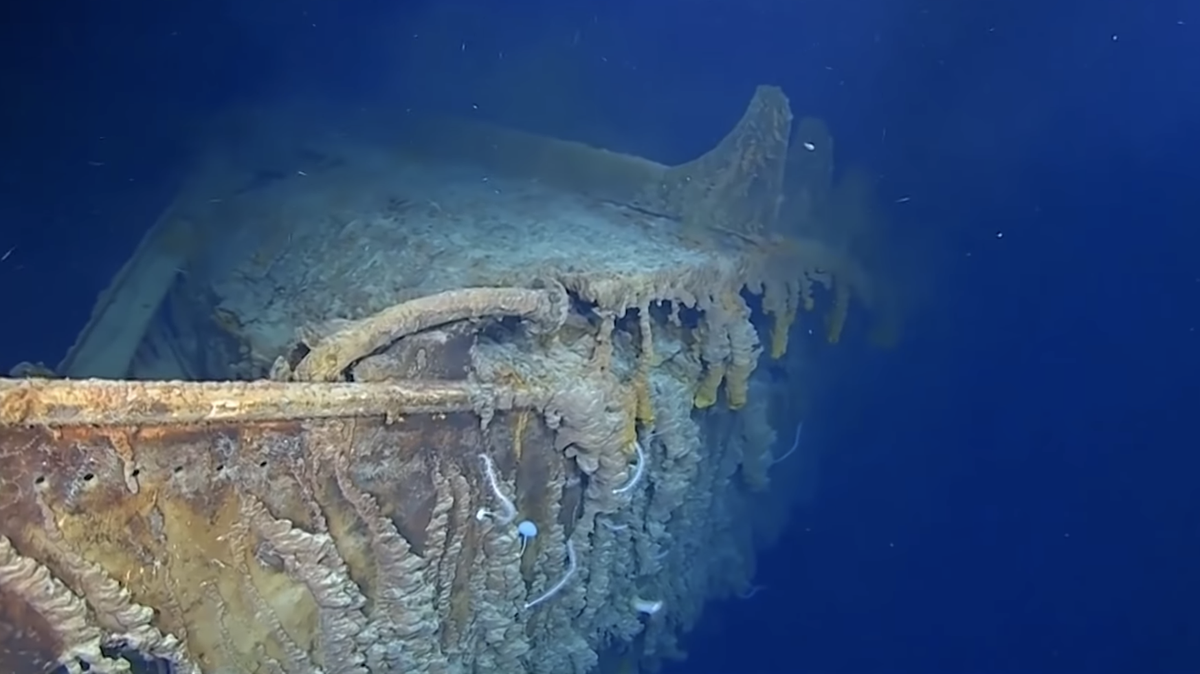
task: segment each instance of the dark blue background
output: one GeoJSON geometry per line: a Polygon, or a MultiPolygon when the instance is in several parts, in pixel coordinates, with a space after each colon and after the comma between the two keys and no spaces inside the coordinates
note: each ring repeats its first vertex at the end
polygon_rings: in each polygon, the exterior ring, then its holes
{"type": "Polygon", "coordinates": [[[939,250],[934,294],[897,351],[848,359],[844,383],[824,393],[810,439],[827,444],[820,499],[797,518],[782,547],[764,558],[759,578],[769,589],[751,600],[714,605],[676,672],[1200,672],[1197,419],[1200,222],[1200,4],[1167,1],[974,3],[944,0],[734,0],[357,2],[324,0],[167,3],[139,0],[126,3],[11,3],[4,8],[0,49],[4,90],[0,113],[0,253],[17,247],[0,266],[0,361],[59,360],[86,319],[92,303],[166,201],[198,120],[233,101],[266,91],[302,88],[341,98],[383,98],[465,114],[490,54],[551,36],[557,45],[583,31],[569,58],[592,105],[560,125],[625,129],[630,147],[672,162],[705,149],[732,124],[756,83],[786,87],[797,112],[830,119],[842,156],[885,174],[882,191],[896,222],[939,250]],[[422,16],[451,5],[462,17],[423,70],[403,48],[422,16]]]}

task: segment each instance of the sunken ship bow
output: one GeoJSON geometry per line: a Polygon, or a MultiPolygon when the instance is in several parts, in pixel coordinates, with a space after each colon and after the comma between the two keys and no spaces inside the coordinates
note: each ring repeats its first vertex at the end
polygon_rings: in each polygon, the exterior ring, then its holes
{"type": "Polygon", "coordinates": [[[54,372],[25,366],[0,385],[0,671],[342,674],[648,672],[683,654],[679,643],[711,599],[753,593],[756,551],[773,541],[813,484],[806,451],[786,461],[824,343],[838,341],[853,297],[869,307],[873,293],[857,262],[805,231],[803,214],[828,174],[826,148],[793,142],[793,117],[782,91],[762,86],[734,130],[710,152],[678,167],[496,126],[439,118],[356,138],[316,134],[273,142],[262,156],[214,143],[104,294],[76,343],[54,372]]]}

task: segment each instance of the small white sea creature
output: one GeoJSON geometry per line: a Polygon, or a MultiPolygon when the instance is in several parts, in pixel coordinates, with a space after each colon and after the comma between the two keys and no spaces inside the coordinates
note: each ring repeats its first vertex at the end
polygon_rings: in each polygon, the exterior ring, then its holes
{"type": "Polygon", "coordinates": [[[523,555],[529,541],[538,535],[538,529],[535,523],[529,520],[523,520],[518,524],[517,529],[520,540],[520,551],[523,555]]]}

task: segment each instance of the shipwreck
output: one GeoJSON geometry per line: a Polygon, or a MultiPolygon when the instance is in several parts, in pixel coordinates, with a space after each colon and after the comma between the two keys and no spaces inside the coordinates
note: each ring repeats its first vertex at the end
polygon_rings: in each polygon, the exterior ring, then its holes
{"type": "Polygon", "coordinates": [[[336,133],[284,133],[252,151],[239,141],[212,144],[100,301],[73,348],[53,371],[23,365],[0,383],[0,671],[342,674],[648,672],[683,654],[679,642],[709,600],[752,591],[756,552],[783,528],[798,496],[801,463],[779,461],[797,439],[807,367],[842,331],[852,304],[870,310],[875,293],[861,264],[815,226],[832,181],[832,143],[822,123],[794,123],[787,98],[775,87],[760,87],[734,130],[709,153],[678,166],[464,119],[361,121],[336,133]]]}

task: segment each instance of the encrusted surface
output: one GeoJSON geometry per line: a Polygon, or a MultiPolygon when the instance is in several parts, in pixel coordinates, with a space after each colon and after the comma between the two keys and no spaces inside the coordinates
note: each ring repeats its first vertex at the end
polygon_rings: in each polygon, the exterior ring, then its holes
{"type": "MultiPolygon", "coordinates": [[[[309,206],[325,186],[322,176],[293,177],[270,189],[288,193],[251,193],[242,198],[272,200],[296,210],[288,220],[291,230],[281,250],[249,254],[235,272],[213,283],[220,302],[217,309],[235,316],[256,357],[272,362],[295,338],[296,328],[341,319],[359,319],[405,300],[470,286],[530,286],[540,278],[551,277],[581,283],[632,277],[682,278],[698,269],[712,269],[735,264],[710,252],[681,244],[678,223],[612,204],[594,201],[533,182],[490,175],[482,171],[415,164],[389,166],[387,188],[377,189],[368,181],[354,181],[343,189],[391,197],[393,203],[339,211],[326,202],[309,206]]],[[[253,215],[233,215],[251,223],[253,215]]]]}
{"type": "Polygon", "coordinates": [[[471,410],[471,389],[461,384],[438,381],[317,386],[305,385],[284,385],[268,381],[195,383],[184,386],[177,382],[115,382],[94,380],[70,381],[40,379],[0,380],[0,428],[12,425],[53,424],[129,424],[190,423],[220,421],[256,421],[386,414],[401,409],[416,412],[471,410]]]}
{"type": "Polygon", "coordinates": [[[679,213],[685,222],[697,226],[718,228],[754,235],[774,231],[783,197],[783,185],[792,118],[787,98],[779,88],[760,86],[738,125],[716,148],[698,159],[667,171],[647,197],[648,203],[661,210],[679,213]]]}
{"type": "MultiPolygon", "coordinates": [[[[0,561],[0,587],[18,599],[3,608],[23,625],[0,649],[35,662],[87,663],[92,671],[122,671],[126,661],[105,656],[100,646],[123,645],[186,672],[476,672],[585,674],[609,654],[649,668],[677,656],[676,636],[694,625],[707,598],[743,591],[753,581],[755,533],[760,522],[777,522],[787,508],[786,492],[761,501],[773,450],[766,391],[756,390],[744,414],[719,406],[693,411],[708,370],[704,353],[688,346],[692,329],[646,314],[636,335],[608,320],[591,327],[577,315],[550,336],[516,326],[478,334],[464,380],[455,382],[253,383],[78,382],[57,380],[0,381],[0,471],[9,476],[0,506],[0,535],[12,542],[12,555],[0,561]],[[522,545],[515,526],[524,519],[536,524],[540,535],[522,545]],[[658,602],[669,608],[646,616],[637,607],[658,602]]],[[[752,372],[756,351],[721,371],[749,368],[737,377],[772,386],[752,372]]],[[[728,322],[745,321],[730,304],[728,322]]]]}
{"type": "MultiPolygon", "coordinates": [[[[762,87],[735,131],[713,151],[680,168],[483,125],[460,125],[447,161],[431,161],[420,147],[341,137],[285,153],[272,171],[214,169],[192,181],[188,199],[172,211],[211,237],[189,253],[189,270],[168,295],[174,325],[213,325],[223,336],[208,353],[202,335],[183,346],[180,330],[150,330],[137,352],[135,372],[201,372],[230,359],[235,375],[273,379],[246,383],[0,381],[0,614],[18,620],[22,630],[0,635],[0,656],[107,672],[129,667],[110,647],[130,648],[187,672],[269,672],[578,674],[656,666],[681,654],[676,639],[695,624],[706,601],[752,587],[756,544],[778,532],[795,493],[773,487],[780,423],[792,430],[800,413],[789,383],[758,368],[765,353],[795,377],[812,349],[794,350],[800,312],[827,308],[825,339],[840,339],[850,297],[872,298],[865,273],[835,247],[778,233],[790,115],[781,91],[762,87]]],[[[799,179],[817,192],[826,190],[819,176],[799,179]]]]}
{"type": "MultiPolygon", "coordinates": [[[[348,414],[320,419],[284,415],[260,421],[176,423],[166,411],[147,424],[82,424],[49,416],[27,416],[34,425],[4,425],[0,431],[0,471],[6,476],[0,509],[0,610],[21,629],[0,634],[3,671],[25,671],[35,663],[87,662],[93,671],[119,671],[121,665],[100,655],[100,643],[125,645],[175,664],[176,672],[355,672],[468,671],[463,642],[487,629],[479,611],[487,606],[486,586],[476,586],[470,577],[493,555],[515,555],[515,541],[489,544],[490,536],[509,537],[476,520],[481,453],[490,456],[506,485],[517,472],[513,443],[521,445],[521,474],[535,480],[563,472],[565,460],[547,439],[546,427],[523,411],[497,412],[485,431],[471,412],[406,413],[402,396],[394,396],[392,414],[348,414]]],[[[0,402],[8,402],[21,389],[21,399],[71,397],[52,390],[78,387],[72,382],[1,382],[0,402]]],[[[545,512],[558,494],[539,487],[518,492],[524,512],[545,512]]],[[[512,621],[526,591],[518,573],[510,596],[490,608],[512,621]]],[[[132,385],[95,382],[91,402],[102,407],[132,385]]],[[[196,384],[175,384],[179,398],[197,400],[196,384]]],[[[293,391],[274,391],[279,398],[304,399],[304,385],[290,385],[293,391]]],[[[84,409],[74,419],[99,419],[84,409]]]]}
{"type": "Polygon", "coordinates": [[[713,151],[675,168],[574,143],[467,123],[444,123],[421,134],[416,144],[397,141],[389,148],[368,132],[315,142],[293,170],[276,172],[176,210],[202,230],[231,232],[195,255],[190,280],[212,294],[216,320],[245,345],[252,372],[262,375],[295,343],[299,332],[334,332],[339,321],[363,319],[411,299],[477,286],[527,288],[551,278],[579,297],[619,314],[652,301],[676,301],[691,307],[730,288],[775,284],[781,313],[788,283],[825,282],[852,264],[834,251],[815,242],[768,240],[781,202],[791,114],[780,90],[763,86],[737,126],[713,151]],[[430,146],[446,146],[437,158],[429,157],[430,146]]]}

